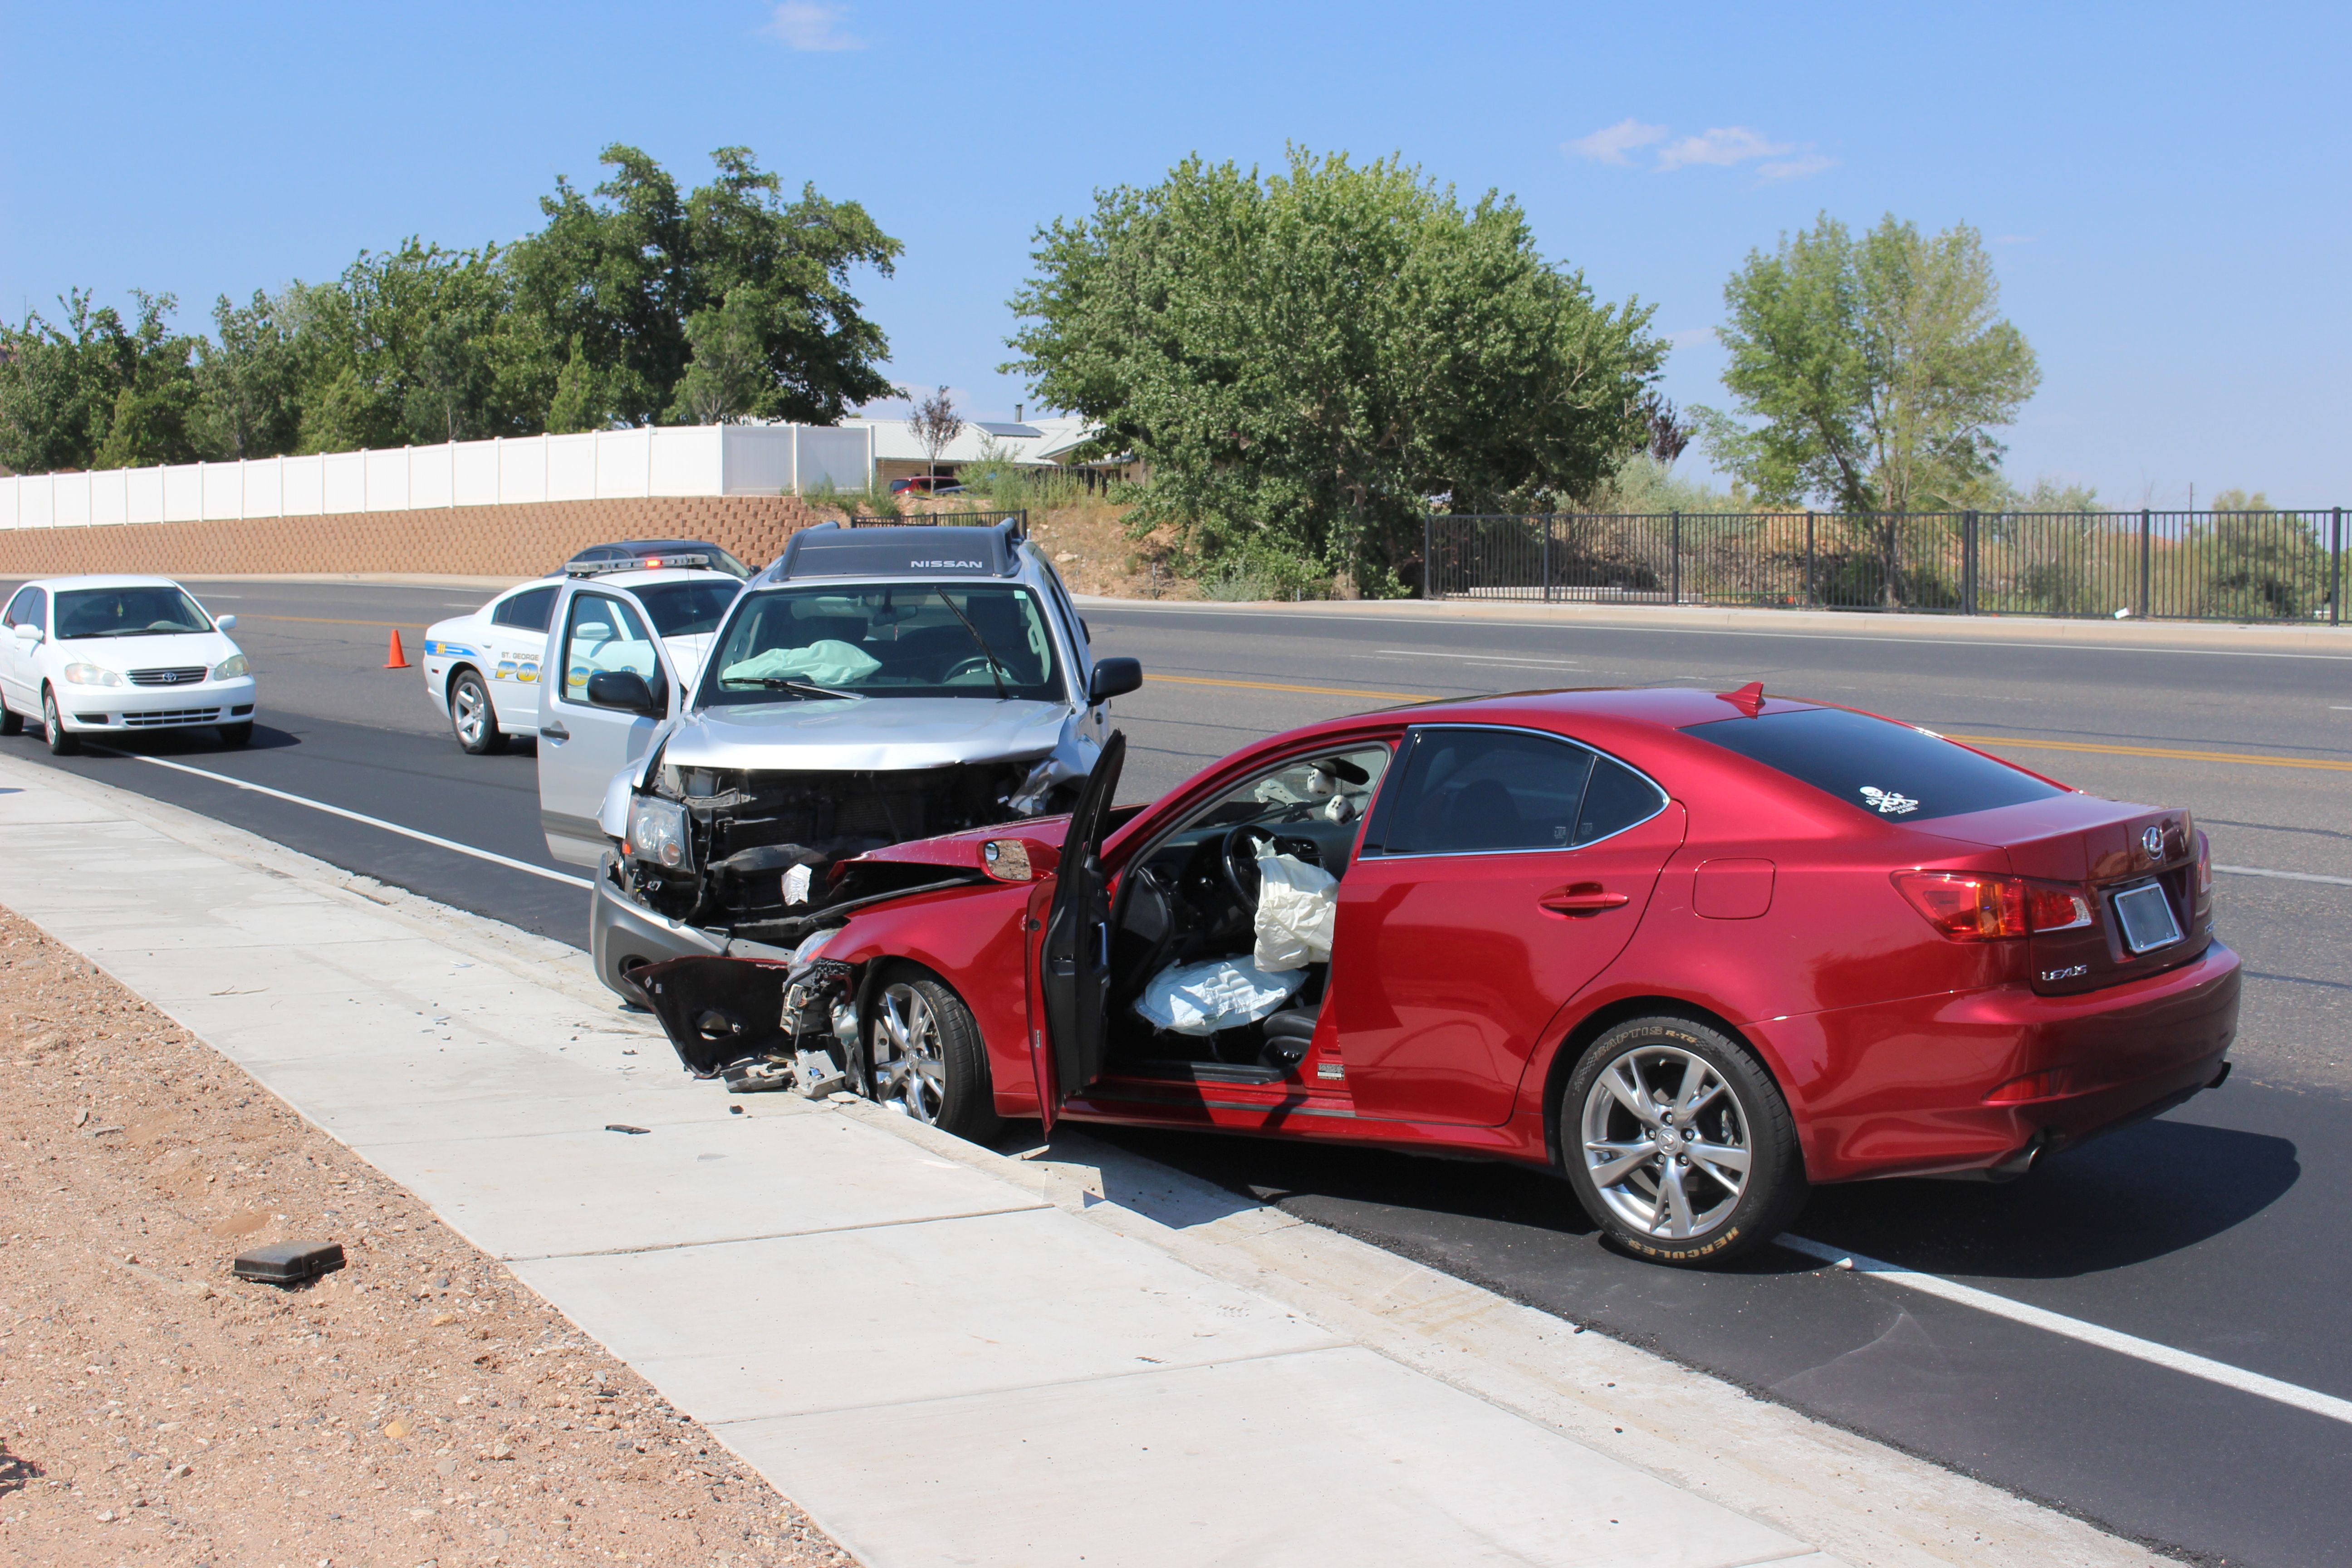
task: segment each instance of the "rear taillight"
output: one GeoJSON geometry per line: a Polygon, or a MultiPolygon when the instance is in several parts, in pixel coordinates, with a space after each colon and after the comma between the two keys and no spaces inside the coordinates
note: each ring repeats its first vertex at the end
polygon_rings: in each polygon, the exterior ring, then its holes
{"type": "Polygon", "coordinates": [[[2206,835],[2200,831],[2196,834],[2197,858],[2195,875],[2195,891],[2200,899],[2210,894],[2212,887],[2212,863],[2210,842],[2206,835]]]}
{"type": "Polygon", "coordinates": [[[2068,885],[1977,872],[1942,871],[1895,872],[1894,884],[1934,928],[1949,940],[1968,942],[2021,939],[2035,931],[2053,931],[2087,927],[2093,923],[2092,906],[2085,893],[2068,885]]]}
{"type": "Polygon", "coordinates": [[[2015,1104],[2056,1098],[2065,1092],[2066,1078],[2063,1069],[2035,1073],[2010,1080],[1983,1096],[1985,1102],[1991,1104],[2015,1104]]]}

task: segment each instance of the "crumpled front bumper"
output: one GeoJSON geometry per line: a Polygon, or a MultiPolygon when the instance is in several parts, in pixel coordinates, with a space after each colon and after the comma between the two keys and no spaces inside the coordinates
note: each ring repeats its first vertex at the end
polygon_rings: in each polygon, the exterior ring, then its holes
{"type": "Polygon", "coordinates": [[[625,1000],[640,1006],[650,1006],[650,999],[627,973],[645,964],[693,956],[719,956],[727,951],[727,942],[718,934],[662,917],[629,898],[618,886],[616,858],[609,851],[601,862],[593,890],[590,930],[592,959],[598,979],[625,1000]]]}

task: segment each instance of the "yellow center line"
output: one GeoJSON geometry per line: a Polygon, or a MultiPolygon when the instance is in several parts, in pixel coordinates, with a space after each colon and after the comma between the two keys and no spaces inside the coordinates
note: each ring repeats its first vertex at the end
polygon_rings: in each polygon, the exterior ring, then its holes
{"type": "MultiPolygon", "coordinates": [[[[1952,733],[1948,738],[1969,744],[1993,747],[2016,747],[2075,752],[2322,771],[2352,772],[2352,761],[2283,757],[2272,755],[2026,738],[1952,733]]],[[[1147,682],[1412,702],[1454,700],[1430,693],[1411,693],[1158,674],[1147,675],[1147,682]]]]}
{"type": "Polygon", "coordinates": [[[2116,744],[1952,733],[1950,739],[1973,745],[1994,747],[2015,747],[2077,752],[2327,771],[2352,772],[2352,760],[2312,759],[2185,749],[2139,747],[2116,744]]]}
{"type": "Polygon", "coordinates": [[[289,616],[256,612],[238,615],[239,623],[263,620],[313,624],[422,630],[425,629],[427,623],[289,616]]]}

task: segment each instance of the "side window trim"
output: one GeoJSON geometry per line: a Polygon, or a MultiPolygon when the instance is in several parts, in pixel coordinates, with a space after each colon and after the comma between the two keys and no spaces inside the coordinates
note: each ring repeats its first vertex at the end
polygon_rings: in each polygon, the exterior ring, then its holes
{"type": "Polygon", "coordinates": [[[1599,845],[1654,819],[1672,801],[1672,794],[1643,770],[1590,743],[1553,731],[1521,725],[1445,723],[1412,726],[1398,746],[1357,851],[1359,856],[1390,858],[1429,858],[1486,856],[1572,853],[1599,845]],[[1567,845],[1543,845],[1505,849],[1462,849],[1388,851],[1384,840],[1391,825],[1395,801],[1402,793],[1412,757],[1425,734],[1441,731],[1483,731],[1534,736],[1585,752],[1595,760],[1586,774],[1575,816],[1580,818],[1584,794],[1590,791],[1601,762],[1612,763],[1637,776],[1657,792],[1658,803],[1649,814],[1594,838],[1567,845]]]}

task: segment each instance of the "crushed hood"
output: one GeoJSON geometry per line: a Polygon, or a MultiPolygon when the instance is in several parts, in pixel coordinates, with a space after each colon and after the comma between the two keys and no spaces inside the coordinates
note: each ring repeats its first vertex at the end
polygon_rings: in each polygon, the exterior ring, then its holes
{"type": "Polygon", "coordinates": [[[661,760],[671,766],[740,770],[790,769],[809,772],[894,771],[1034,756],[1053,750],[1063,739],[1069,710],[1065,704],[971,698],[930,699],[866,698],[851,700],[812,699],[705,709],[686,717],[667,741],[661,760]]]}

